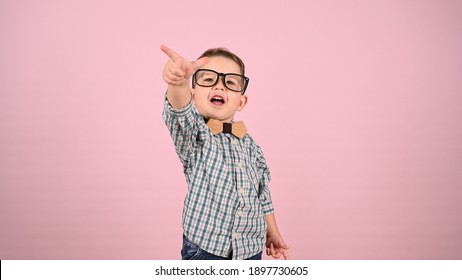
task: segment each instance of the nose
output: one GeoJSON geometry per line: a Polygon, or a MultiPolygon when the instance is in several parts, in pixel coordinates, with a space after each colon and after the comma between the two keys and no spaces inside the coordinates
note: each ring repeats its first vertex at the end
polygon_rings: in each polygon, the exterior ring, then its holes
{"type": "Polygon", "coordinates": [[[224,81],[224,77],[219,77],[217,82],[215,86],[214,85],[214,89],[219,90],[225,90],[224,81]]]}

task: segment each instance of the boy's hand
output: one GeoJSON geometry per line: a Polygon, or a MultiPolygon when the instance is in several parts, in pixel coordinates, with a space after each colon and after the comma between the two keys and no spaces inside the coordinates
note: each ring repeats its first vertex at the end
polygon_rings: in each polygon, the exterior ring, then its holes
{"type": "Polygon", "coordinates": [[[266,247],[266,255],[271,256],[276,259],[280,259],[282,255],[286,261],[287,259],[288,261],[289,257],[288,253],[289,247],[285,243],[280,234],[272,235],[268,234],[267,236],[266,247]]]}
{"type": "Polygon", "coordinates": [[[272,213],[265,216],[265,220],[267,224],[267,233],[266,248],[266,252],[268,256],[272,256],[274,258],[279,260],[282,255],[286,261],[289,257],[288,252],[289,248],[284,241],[279,231],[276,223],[276,219],[274,213],[272,213]]]}
{"type": "Polygon", "coordinates": [[[182,57],[174,51],[163,45],[159,48],[170,58],[164,67],[162,75],[164,80],[168,85],[175,86],[189,86],[189,79],[195,72],[198,69],[207,63],[208,63],[209,59],[208,57],[204,57],[192,62],[182,57]]]}

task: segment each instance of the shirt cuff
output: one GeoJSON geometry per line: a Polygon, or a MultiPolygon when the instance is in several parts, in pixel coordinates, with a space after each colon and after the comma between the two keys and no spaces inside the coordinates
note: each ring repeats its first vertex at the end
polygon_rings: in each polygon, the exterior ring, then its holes
{"type": "Polygon", "coordinates": [[[265,216],[273,213],[274,212],[274,208],[272,202],[270,201],[268,202],[264,202],[262,203],[262,207],[263,213],[265,216]]]}
{"type": "Polygon", "coordinates": [[[189,113],[190,113],[192,106],[192,100],[185,106],[181,108],[174,108],[169,102],[167,98],[167,96],[165,96],[165,107],[164,105],[165,111],[166,111],[173,115],[180,117],[188,114],[189,113]]]}

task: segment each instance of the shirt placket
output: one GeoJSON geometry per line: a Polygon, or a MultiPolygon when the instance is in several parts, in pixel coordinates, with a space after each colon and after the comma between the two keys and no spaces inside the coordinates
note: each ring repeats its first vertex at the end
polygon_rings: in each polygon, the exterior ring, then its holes
{"type": "Polygon", "coordinates": [[[230,157],[232,162],[234,182],[235,184],[235,189],[238,199],[237,209],[235,209],[234,217],[234,221],[231,234],[233,251],[233,258],[238,258],[243,247],[242,236],[244,232],[246,224],[245,220],[247,215],[246,216],[245,208],[248,203],[246,200],[247,194],[249,190],[249,182],[247,179],[244,153],[243,152],[239,140],[232,136],[228,135],[227,136],[229,140],[228,146],[229,144],[230,157]]]}

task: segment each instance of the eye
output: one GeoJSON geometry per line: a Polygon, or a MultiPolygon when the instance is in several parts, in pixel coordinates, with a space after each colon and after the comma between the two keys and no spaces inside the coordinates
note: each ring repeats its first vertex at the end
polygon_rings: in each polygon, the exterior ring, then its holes
{"type": "Polygon", "coordinates": [[[227,76],[226,83],[228,85],[238,85],[239,83],[239,82],[238,78],[233,75],[229,75],[231,76],[227,76]]]}
{"type": "Polygon", "coordinates": [[[209,74],[205,74],[198,77],[198,82],[203,84],[213,84],[215,81],[215,77],[212,75],[209,74]]]}

